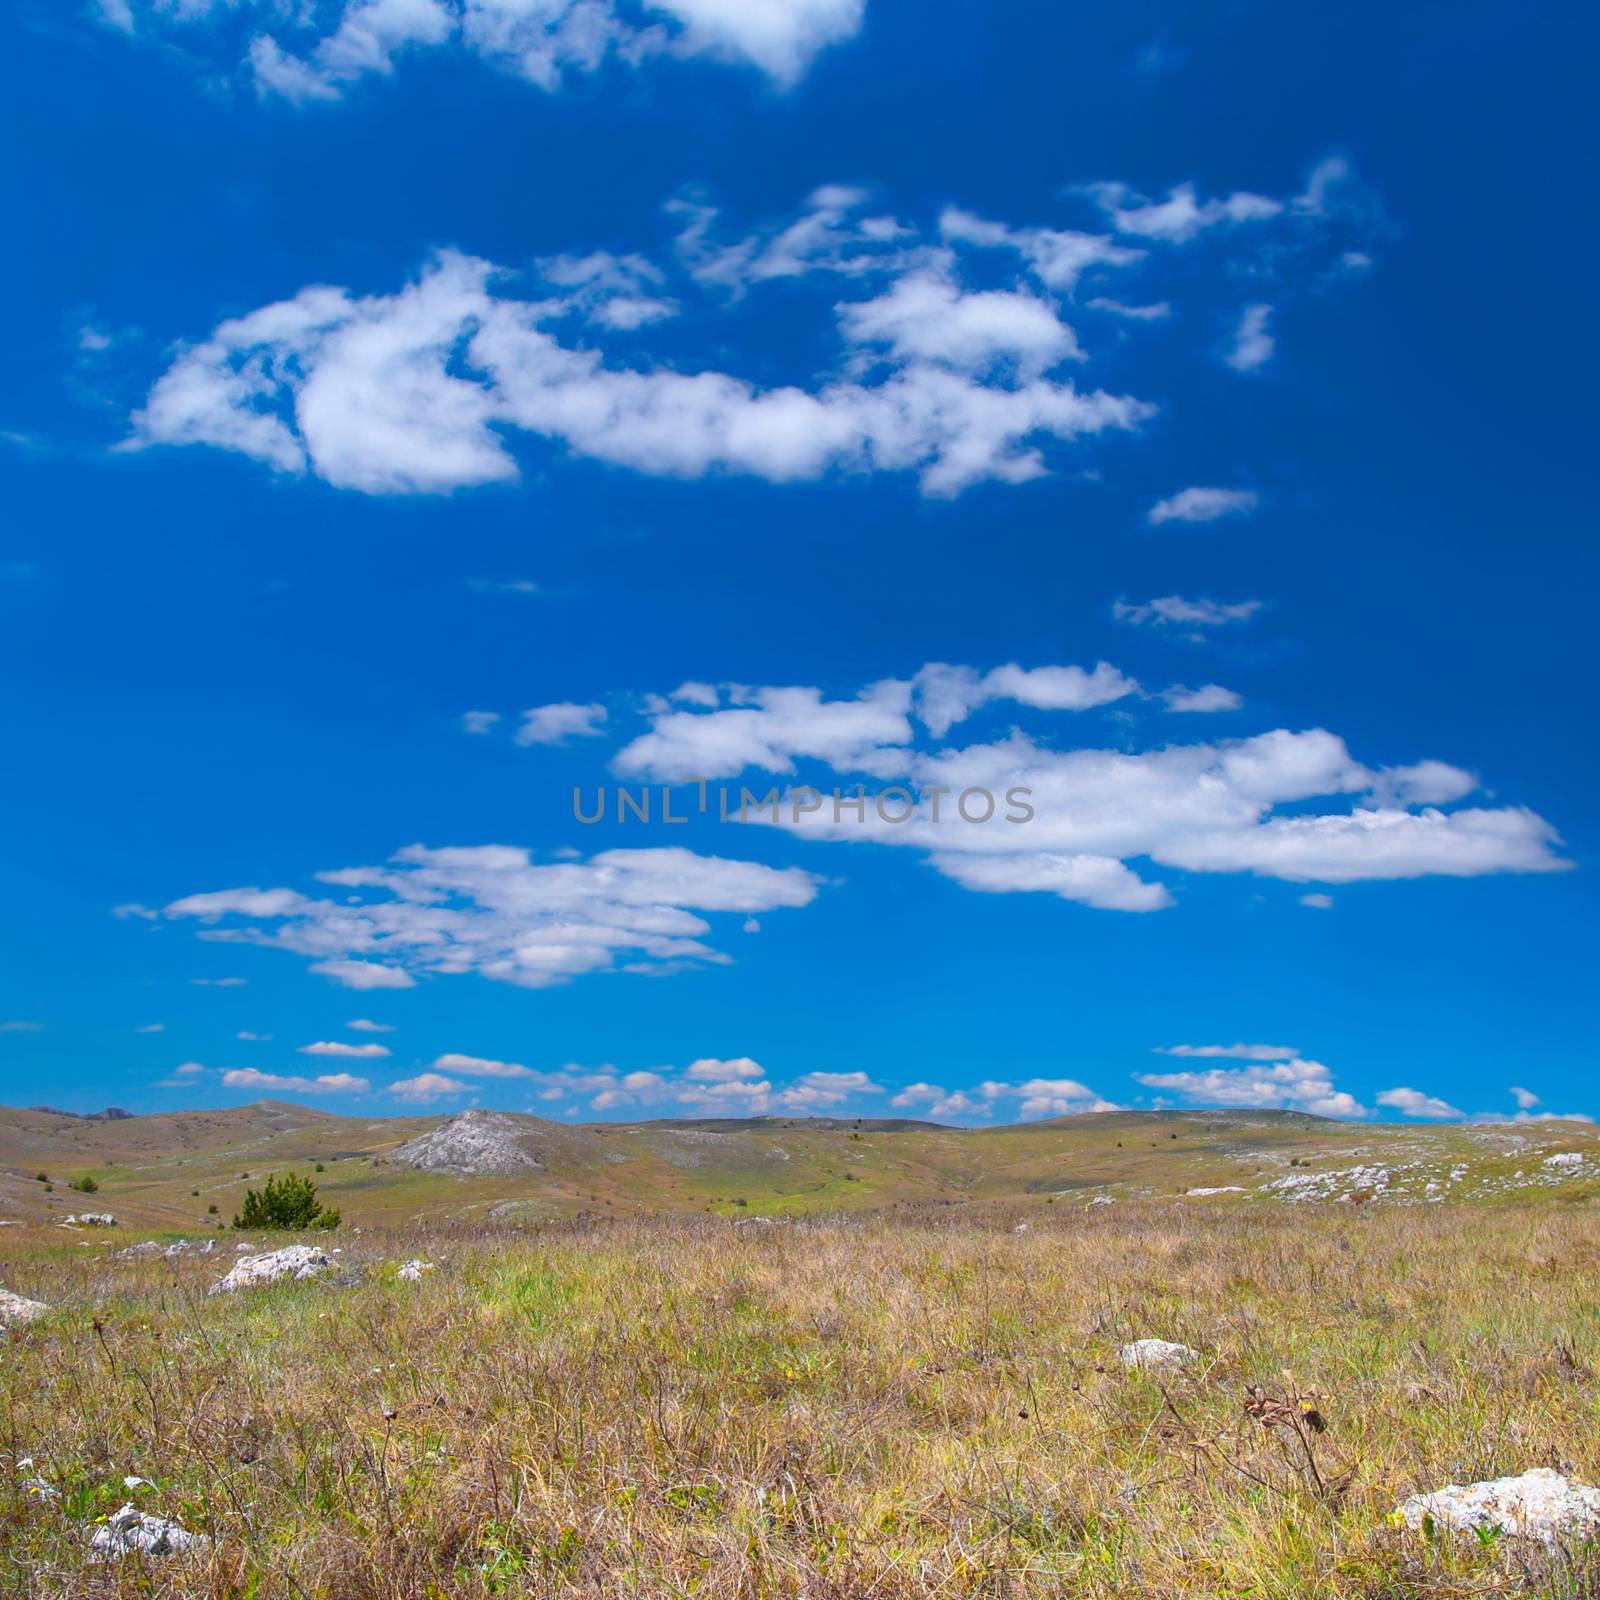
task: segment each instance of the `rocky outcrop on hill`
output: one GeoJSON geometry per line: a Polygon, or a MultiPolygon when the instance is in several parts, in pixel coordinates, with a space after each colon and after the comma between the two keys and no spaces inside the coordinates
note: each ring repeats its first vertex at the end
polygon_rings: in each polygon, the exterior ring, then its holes
{"type": "Polygon", "coordinates": [[[468,1110],[454,1117],[440,1127],[394,1149],[390,1160],[423,1170],[449,1172],[478,1176],[502,1176],[542,1168],[542,1163],[528,1147],[531,1119],[522,1119],[506,1114],[483,1110],[468,1110]]]}

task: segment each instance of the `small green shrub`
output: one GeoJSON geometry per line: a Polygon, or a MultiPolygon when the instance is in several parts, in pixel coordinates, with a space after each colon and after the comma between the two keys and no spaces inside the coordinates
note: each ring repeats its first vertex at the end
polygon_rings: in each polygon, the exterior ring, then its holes
{"type": "Polygon", "coordinates": [[[280,1180],[270,1175],[261,1191],[248,1190],[240,1213],[232,1221],[235,1229],[310,1229],[331,1230],[340,1226],[339,1210],[324,1207],[316,1198],[317,1187],[310,1177],[300,1177],[290,1173],[280,1180]]]}
{"type": "Polygon", "coordinates": [[[220,1212],[218,1207],[214,1202],[207,1207],[208,1214],[212,1215],[216,1215],[220,1212]]]}
{"type": "Polygon", "coordinates": [[[100,1185],[89,1175],[85,1175],[69,1182],[68,1187],[73,1190],[86,1194],[92,1194],[98,1191],[100,1185]]]}

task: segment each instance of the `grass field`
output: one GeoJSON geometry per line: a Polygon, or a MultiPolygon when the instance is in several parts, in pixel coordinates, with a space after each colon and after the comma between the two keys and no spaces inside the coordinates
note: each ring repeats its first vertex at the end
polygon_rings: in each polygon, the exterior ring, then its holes
{"type": "Polygon", "coordinates": [[[1533,1556],[1508,1543],[1402,1531],[1387,1516],[1404,1494],[1545,1465],[1600,1481],[1600,1211],[1537,1196],[1496,1205],[1011,1203],[740,1225],[709,1216],[344,1229],[337,1271],[314,1281],[208,1298],[230,1256],[116,1259],[112,1245],[6,1239],[3,1282],[55,1309],[7,1336],[0,1372],[0,1586],[29,1600],[108,1595],[270,1597],[689,1596],[857,1600],[863,1596],[1342,1597],[1600,1594],[1586,1551],[1533,1556]],[[204,1556],[91,1561],[88,1531],[127,1498],[214,1540],[204,1556]],[[1143,1335],[1184,1341],[1202,1358],[1170,1379],[1125,1371],[1117,1347],[1143,1335]],[[420,1284],[398,1280],[396,1265],[418,1255],[438,1264],[420,1284]],[[60,1491],[53,1502],[23,1489],[29,1474],[60,1491]]]}

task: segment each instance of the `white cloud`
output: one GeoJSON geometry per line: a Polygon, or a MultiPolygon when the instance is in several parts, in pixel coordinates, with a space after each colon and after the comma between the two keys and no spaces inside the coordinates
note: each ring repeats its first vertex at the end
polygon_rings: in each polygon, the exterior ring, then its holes
{"type": "Polygon", "coordinates": [[[1405,807],[1449,804],[1464,798],[1480,787],[1474,774],[1436,760],[1427,760],[1412,765],[1382,769],[1375,777],[1372,787],[1373,798],[1380,804],[1405,807]]]}
{"type": "Polygon", "coordinates": [[[1210,228],[1269,220],[1284,211],[1283,202],[1245,191],[1204,201],[1199,200],[1194,185],[1184,182],[1172,188],[1165,200],[1153,202],[1121,183],[1108,182],[1085,186],[1085,191],[1103,211],[1117,232],[1174,244],[1185,244],[1210,228]]]}
{"type": "Polygon", "coordinates": [[[468,711],[462,714],[463,730],[469,734],[482,735],[490,733],[501,719],[500,713],[489,711],[468,711]]]}
{"type": "Polygon", "coordinates": [[[394,1026],[363,1018],[349,1020],[345,1025],[348,1030],[367,1033],[385,1033],[395,1031],[394,1026]]]}
{"type": "Polygon", "coordinates": [[[1177,626],[1196,628],[1217,627],[1248,620],[1262,609],[1264,602],[1252,599],[1233,603],[1221,603],[1205,598],[1190,599],[1176,595],[1152,599],[1142,604],[1129,604],[1120,600],[1113,605],[1113,614],[1117,619],[1134,625],[1177,626]]]}
{"type": "Polygon", "coordinates": [[[202,1064],[190,1061],[181,1064],[174,1069],[174,1076],[183,1077],[189,1077],[201,1075],[207,1070],[202,1064]]]}
{"type": "Polygon", "coordinates": [[[910,1085],[895,1095],[889,1103],[893,1108],[902,1109],[922,1108],[928,1117],[987,1117],[990,1113],[989,1103],[962,1090],[950,1091],[939,1085],[919,1082],[910,1085]]]}
{"type": "Polygon", "coordinates": [[[358,1059],[375,1059],[388,1057],[391,1053],[387,1047],[376,1043],[369,1043],[357,1045],[339,1041],[320,1041],[298,1048],[298,1053],[327,1057],[358,1059]]]}
{"type": "Polygon", "coordinates": [[[1173,520],[1190,523],[1207,523],[1231,515],[1247,515],[1256,509],[1259,497],[1255,491],[1212,487],[1188,487],[1154,504],[1147,514],[1147,522],[1157,526],[1173,520]]]}
{"type": "Polygon", "coordinates": [[[236,1038],[242,1041],[253,1042],[270,1042],[273,1036],[240,1029],[236,1034],[236,1038]]]}
{"type": "Polygon", "coordinates": [[[1172,317],[1172,308],[1170,303],[1164,301],[1140,305],[1129,304],[1104,296],[1090,298],[1086,303],[1088,307],[1128,320],[1147,322],[1161,321],[1172,317]]]}
{"type": "MultiPolygon", "coordinates": [[[[1109,236],[1034,227],[1017,228],[987,221],[957,207],[946,207],[938,224],[943,239],[983,248],[1005,248],[1017,253],[1040,282],[1054,290],[1071,293],[1086,272],[1102,267],[1129,267],[1144,260],[1144,250],[1117,245],[1109,236]]],[[[1133,308],[1098,299],[1088,304],[1113,309],[1126,316],[1145,317],[1165,314],[1166,307],[1133,308]]]]}
{"type": "Polygon", "coordinates": [[[1183,1044],[1156,1048],[1156,1053],[1182,1058],[1220,1058],[1262,1061],[1285,1061],[1295,1059],[1301,1053],[1294,1047],[1281,1045],[1236,1043],[1232,1045],[1195,1045],[1183,1044]]]}
{"type": "Polygon", "coordinates": [[[432,1064],[436,1071],[464,1076],[487,1077],[502,1079],[519,1079],[532,1078],[537,1075],[524,1065],[487,1058],[481,1058],[455,1053],[448,1053],[438,1057],[432,1064]]]}
{"type": "Polygon", "coordinates": [[[1542,1103],[1539,1096],[1522,1087],[1512,1086],[1509,1091],[1521,1110],[1528,1111],[1537,1107],[1542,1103]]]}
{"type": "Polygon", "coordinates": [[[1315,892],[1299,896],[1299,903],[1308,908],[1320,910],[1327,910],[1333,908],[1334,900],[1332,896],[1325,893],[1315,892]]]}
{"type": "Polygon", "coordinates": [[[684,1077],[692,1082],[709,1083],[721,1083],[759,1079],[765,1076],[764,1069],[750,1057],[728,1059],[704,1058],[694,1061],[685,1072],[684,1077]]]}
{"type": "Polygon", "coordinates": [[[415,980],[409,973],[397,967],[364,960],[331,959],[313,963],[308,970],[328,978],[344,987],[359,991],[407,989],[415,986],[415,980]]]}
{"type": "MultiPolygon", "coordinates": [[[[924,851],[937,870],[971,888],[987,892],[1046,892],[1103,909],[1153,912],[1173,903],[1168,888],[1133,868],[1138,859],[1188,872],[1252,873],[1292,882],[1348,883],[1357,881],[1566,870],[1555,830],[1528,808],[1413,808],[1377,802],[1373,792],[1388,780],[1355,760],[1341,739],[1326,730],[1275,730],[1245,738],[1147,749],[1050,748],[1017,731],[993,743],[898,752],[894,785],[916,796],[868,795],[860,815],[833,800],[826,776],[810,777],[808,805],[799,806],[797,790],[780,807],[749,811],[746,820],[820,840],[902,845],[924,851]],[[996,800],[986,819],[987,803],[959,804],[969,790],[996,800]]],[[[945,716],[962,712],[960,696],[945,716]]]]}
{"type": "Polygon", "coordinates": [[[195,978],[188,980],[192,986],[223,988],[234,988],[246,986],[249,980],[241,977],[224,977],[220,978],[195,978]]]}
{"type": "Polygon", "coordinates": [[[1465,1114],[1443,1100],[1408,1087],[1398,1087],[1380,1092],[1375,1098],[1378,1105],[1400,1111],[1404,1115],[1416,1118],[1439,1120],[1461,1120],[1465,1114]]]}
{"type": "Polygon", "coordinates": [[[1209,684],[1193,689],[1181,685],[1173,685],[1162,692],[1162,697],[1169,711],[1177,713],[1208,713],[1239,710],[1243,704],[1242,698],[1235,692],[1217,684],[1209,684]]]}
{"type": "Polygon", "coordinates": [[[247,54],[257,92],[304,104],[337,102],[350,85],[369,75],[390,76],[403,59],[423,51],[460,50],[547,92],[556,92],[568,77],[597,71],[610,62],[636,68],[668,56],[700,57],[761,70],[780,89],[794,85],[821,50],[850,38],[860,30],[866,0],[644,0],[636,7],[610,0],[341,0],[324,8],[292,7],[269,0],[97,0],[101,19],[122,33],[159,36],[221,68],[227,63],[207,51],[221,34],[203,27],[219,13],[238,9],[257,26],[247,54]]]}
{"type": "Polygon", "coordinates": [[[752,768],[782,774],[793,773],[797,756],[821,760],[836,768],[888,776],[904,769],[905,757],[901,750],[913,737],[907,714],[912,690],[905,682],[889,681],[867,687],[854,701],[826,701],[816,688],[761,688],[745,693],[749,704],[707,712],[667,710],[653,717],[651,731],[633,740],[616,755],[611,766],[619,775],[674,780],[727,777],[752,768]]]}
{"type": "Polygon", "coordinates": [[[515,735],[515,742],[522,746],[558,744],[574,738],[594,737],[602,733],[608,714],[606,708],[599,704],[577,704],[568,702],[552,704],[527,710],[523,714],[523,721],[515,735]]]}
{"type": "Polygon", "coordinates": [[[869,378],[831,377],[809,387],[760,388],[730,373],[612,364],[589,343],[563,343],[556,325],[573,308],[562,300],[526,301],[497,292],[506,276],[483,261],[446,251],[399,294],[358,298],[345,290],[317,287],[218,326],[208,338],[183,347],[137,413],[129,446],[204,444],[244,454],[282,472],[312,471],[336,486],[368,493],[438,493],[517,478],[506,436],[520,431],[583,456],[657,475],[697,478],[716,472],[746,473],[778,482],[813,479],[838,471],[917,472],[925,494],[948,497],[986,479],[1020,483],[1047,470],[1037,443],[1136,428],[1152,411],[1141,400],[1076,389],[1037,370],[1044,346],[1033,342],[1031,365],[981,378],[960,364],[985,340],[1002,342],[991,301],[962,294],[953,313],[969,335],[941,356],[933,329],[904,330],[869,378]]]}
{"type": "Polygon", "coordinates": [[[292,1075],[278,1075],[247,1068],[224,1070],[221,1081],[225,1087],[295,1092],[309,1094],[348,1093],[364,1093],[372,1087],[367,1079],[344,1073],[321,1075],[314,1078],[292,1075]]]}
{"type": "Polygon", "coordinates": [[[133,1031],[138,1034],[147,1035],[159,1034],[165,1031],[166,1025],[162,1023],[153,1023],[136,1027],[133,1031]]]}
{"type": "Polygon", "coordinates": [[[1360,1118],[1370,1114],[1350,1094],[1335,1089],[1330,1069],[1322,1063],[1297,1058],[1236,1068],[1212,1068],[1195,1071],[1137,1074],[1137,1081],[1148,1087],[1175,1092],[1195,1104],[1219,1107],[1263,1109],[1294,1109],[1325,1117],[1360,1118]]]}
{"type": "Polygon", "coordinates": [[[468,1092],[468,1086],[456,1080],[435,1072],[426,1072],[410,1078],[396,1081],[388,1086],[387,1092],[399,1098],[420,1101],[427,1101],[468,1092]]]}
{"type": "Polygon", "coordinates": [[[113,908],[112,915],[119,919],[129,919],[158,920],[160,912],[138,903],[130,902],[117,905],[113,908]]]}
{"type": "Polygon", "coordinates": [[[913,681],[917,714],[935,738],[942,738],[954,723],[964,720],[983,705],[998,700],[1008,700],[1040,710],[1085,710],[1109,704],[1139,692],[1139,684],[1102,660],[1091,672],[1076,666],[1046,666],[1028,670],[1012,663],[980,675],[969,667],[930,662],[920,670],[913,681]]]}
{"type": "Polygon", "coordinates": [[[778,1103],[788,1109],[807,1110],[840,1105],[857,1095],[882,1093],[881,1088],[862,1071],[845,1072],[811,1071],[790,1083],[777,1095],[778,1103]]]}
{"type": "Polygon", "coordinates": [[[1266,364],[1274,354],[1275,340],[1269,330],[1273,307],[1265,303],[1254,303],[1243,308],[1235,327],[1230,345],[1223,358],[1228,366],[1242,373],[1254,372],[1266,364]]]}
{"type": "Polygon", "coordinates": [[[750,914],[807,905],[819,883],[809,872],[703,855],[682,848],[618,849],[583,858],[538,863],[522,848],[496,846],[432,849],[416,844],[397,853],[386,866],[341,869],[317,875],[324,884],[353,892],[336,899],[314,899],[289,891],[246,890],[185,897],[168,908],[169,917],[203,917],[205,939],[285,950],[312,960],[311,970],[357,989],[411,987],[417,976],[471,973],[526,987],[544,987],[615,967],[618,953],[630,954],[629,970],[675,970],[685,962],[727,963],[727,957],[703,942],[712,927],[700,913],[750,914]],[[225,916],[243,920],[216,927],[225,916]]]}

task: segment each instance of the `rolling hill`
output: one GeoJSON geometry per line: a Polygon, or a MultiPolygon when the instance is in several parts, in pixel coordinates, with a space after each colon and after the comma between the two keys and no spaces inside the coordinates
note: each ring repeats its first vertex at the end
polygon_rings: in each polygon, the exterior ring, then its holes
{"type": "Polygon", "coordinates": [[[45,1110],[0,1109],[0,1225],[51,1225],[83,1211],[110,1212],[123,1226],[170,1232],[214,1228],[232,1217],[248,1187],[272,1172],[313,1170],[326,1198],[355,1225],[429,1217],[552,1218],[605,1207],[615,1213],[715,1211],[733,1215],[866,1210],[909,1205],[1070,1204],[1154,1196],[1200,1204],[1333,1200],[1426,1203],[1544,1196],[1572,1200],[1600,1195],[1600,1140],[1588,1125],[1568,1123],[1425,1126],[1346,1123],[1283,1111],[1112,1112],[972,1130],[910,1120],[777,1117],[573,1125],[500,1111],[390,1118],[349,1117],[270,1100],[235,1108],[98,1119],[45,1110]],[[97,1185],[91,1194],[67,1187],[87,1176],[97,1185]]]}

